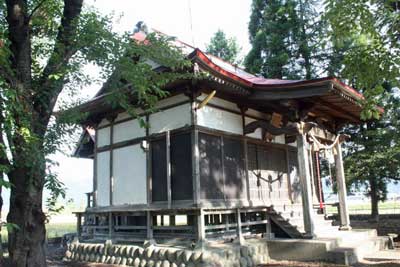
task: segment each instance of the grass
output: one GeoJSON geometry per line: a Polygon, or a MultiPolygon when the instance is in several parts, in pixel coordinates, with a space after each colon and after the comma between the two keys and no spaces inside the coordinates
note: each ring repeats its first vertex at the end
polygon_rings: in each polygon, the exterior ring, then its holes
{"type": "MultiPolygon", "coordinates": [[[[62,237],[64,234],[69,233],[76,232],[76,223],[53,223],[51,224],[47,224],[46,227],[46,234],[47,238],[49,238],[62,237]]],[[[5,228],[3,228],[1,232],[2,241],[7,243],[7,232],[5,228]]]]}
{"type": "MultiPolygon", "coordinates": [[[[379,210],[380,214],[391,214],[395,213],[400,214],[400,201],[387,201],[385,202],[380,202],[379,205],[379,210]]],[[[369,214],[371,211],[371,206],[370,201],[368,201],[364,203],[353,204],[349,204],[349,210],[350,214],[369,214]]],[[[328,213],[337,213],[337,209],[336,207],[328,206],[327,209],[328,213]]]]}

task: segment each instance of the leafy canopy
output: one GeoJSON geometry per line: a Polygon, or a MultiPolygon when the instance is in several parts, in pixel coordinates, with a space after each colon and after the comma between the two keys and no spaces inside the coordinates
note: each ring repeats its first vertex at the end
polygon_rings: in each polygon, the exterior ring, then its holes
{"type": "MultiPolygon", "coordinates": [[[[85,100],[78,97],[86,86],[95,81],[86,71],[87,65],[95,65],[99,71],[97,79],[105,80],[111,77],[105,85],[109,93],[107,100],[111,104],[122,107],[136,116],[134,107],[139,106],[147,112],[154,112],[154,104],[167,94],[163,89],[165,85],[176,79],[188,77],[187,70],[191,63],[186,59],[179,48],[172,45],[171,38],[154,34],[148,34],[146,44],[132,40],[131,33],[117,34],[112,29],[113,16],[101,14],[91,6],[84,6],[80,0],[69,1],[53,0],[34,0],[23,2],[20,10],[23,17],[30,22],[19,30],[13,26],[14,21],[7,16],[12,5],[11,1],[0,0],[0,136],[5,139],[0,139],[1,173],[7,174],[19,168],[35,169],[40,173],[47,173],[45,181],[39,183],[51,190],[52,199],[47,203],[55,203],[54,198],[65,195],[64,185],[58,180],[56,175],[48,170],[50,165],[57,164],[50,160],[49,155],[64,151],[66,142],[71,142],[70,136],[76,136],[76,123],[87,115],[74,112],[74,108],[85,100]],[[148,58],[166,67],[169,71],[157,72],[147,63],[148,58]],[[69,110],[69,112],[58,112],[57,119],[53,113],[54,107],[60,111],[69,110]],[[24,29],[28,35],[18,36],[24,29]],[[27,49],[29,53],[24,53],[23,49],[27,49]],[[31,155],[39,155],[32,159],[31,155]],[[60,100],[59,95],[65,96],[60,100]]],[[[28,186],[36,183],[33,176],[27,180],[28,186]]],[[[0,182],[3,186],[8,184],[2,178],[0,182]]]]}
{"type": "Polygon", "coordinates": [[[240,47],[237,42],[235,38],[227,38],[225,33],[221,30],[219,29],[210,40],[210,42],[207,46],[206,51],[211,54],[231,63],[238,64],[240,63],[240,60],[238,59],[238,55],[240,51],[240,47]]]}

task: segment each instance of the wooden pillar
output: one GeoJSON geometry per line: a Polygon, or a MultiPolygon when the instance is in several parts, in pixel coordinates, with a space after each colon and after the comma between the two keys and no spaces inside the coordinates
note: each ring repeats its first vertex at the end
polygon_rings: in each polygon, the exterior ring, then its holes
{"type": "Polygon", "coordinates": [[[111,207],[113,204],[113,196],[114,186],[113,163],[114,165],[113,158],[113,154],[114,152],[112,144],[113,144],[114,126],[114,121],[112,118],[110,126],[110,156],[109,160],[110,160],[109,164],[110,180],[110,186],[109,191],[110,189],[109,198],[110,196],[109,201],[111,207]]]}
{"type": "Polygon", "coordinates": [[[146,126],[147,124],[146,131],[146,140],[147,144],[146,151],[146,163],[147,183],[146,181],[147,189],[147,203],[149,206],[152,202],[152,163],[151,144],[149,136],[150,134],[149,128],[150,126],[150,117],[147,113],[146,115],[146,126]]]}
{"type": "Polygon", "coordinates": [[[90,194],[92,193],[86,193],[87,199],[87,208],[90,208],[91,204],[90,206],[90,194]]]}
{"type": "Polygon", "coordinates": [[[97,189],[98,185],[97,180],[97,156],[98,136],[98,132],[96,129],[95,134],[94,150],[93,169],[93,207],[96,207],[97,205],[97,189]]]}
{"type": "Polygon", "coordinates": [[[244,167],[246,183],[246,192],[248,204],[249,206],[251,202],[250,188],[250,185],[248,171],[248,148],[247,141],[245,133],[246,118],[246,114],[247,108],[241,107],[239,107],[241,112],[242,120],[243,141],[244,163],[244,167]]]}
{"type": "Polygon", "coordinates": [[[200,162],[199,145],[198,147],[199,134],[198,130],[194,127],[192,131],[192,170],[193,192],[193,199],[196,206],[199,206],[201,202],[201,198],[200,193],[201,195],[200,184],[200,168],[199,164],[200,162]]]}
{"type": "Polygon", "coordinates": [[[303,212],[304,228],[306,236],[312,238],[314,234],[313,207],[311,189],[312,191],[311,183],[309,159],[308,155],[306,135],[300,133],[297,137],[298,159],[299,171],[299,175],[300,179],[302,196],[303,212]]]}
{"type": "Polygon", "coordinates": [[[192,173],[193,195],[193,201],[196,206],[199,206],[200,202],[200,177],[199,158],[200,158],[199,154],[199,150],[198,143],[199,135],[197,127],[197,98],[200,94],[194,87],[190,88],[191,110],[191,119],[192,129],[191,133],[192,163],[192,173]]]}
{"type": "Polygon", "coordinates": [[[82,228],[82,214],[80,213],[78,213],[76,214],[77,218],[77,234],[78,238],[81,238],[82,228]]]}
{"type": "Polygon", "coordinates": [[[166,134],[166,153],[167,171],[167,192],[168,208],[171,208],[172,199],[171,182],[171,169],[170,150],[170,131],[167,131],[166,134]]]}
{"type": "Polygon", "coordinates": [[[343,165],[342,152],[340,142],[338,142],[335,147],[336,151],[335,159],[336,177],[338,188],[339,207],[340,211],[340,230],[349,230],[351,229],[348,209],[347,200],[347,194],[345,178],[344,170],[343,165]]]}

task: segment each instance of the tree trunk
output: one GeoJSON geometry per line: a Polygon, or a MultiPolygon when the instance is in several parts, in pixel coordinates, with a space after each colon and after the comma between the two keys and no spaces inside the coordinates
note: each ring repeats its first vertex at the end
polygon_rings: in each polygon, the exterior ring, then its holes
{"type": "Polygon", "coordinates": [[[41,267],[46,266],[45,243],[45,215],[42,210],[42,193],[43,189],[44,173],[37,171],[37,166],[33,165],[35,167],[16,168],[9,174],[10,182],[14,185],[11,189],[10,202],[10,211],[7,218],[8,222],[18,225],[18,229],[15,229],[9,233],[9,242],[8,244],[12,266],[19,267],[41,267]]]}
{"type": "Polygon", "coordinates": [[[379,212],[378,208],[379,198],[377,190],[377,185],[376,181],[374,177],[369,178],[370,188],[371,208],[371,221],[378,222],[379,220],[379,212]]]}
{"type": "MultiPolygon", "coordinates": [[[[3,259],[3,255],[2,238],[1,234],[2,226],[2,208],[3,204],[2,191],[2,186],[0,186],[0,263],[1,263],[3,259]]],[[[0,175],[0,179],[4,178],[3,177],[1,173],[0,175]]]]}

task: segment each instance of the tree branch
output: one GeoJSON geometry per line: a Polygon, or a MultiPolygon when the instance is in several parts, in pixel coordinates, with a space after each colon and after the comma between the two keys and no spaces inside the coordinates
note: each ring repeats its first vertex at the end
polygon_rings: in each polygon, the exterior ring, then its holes
{"type": "Polygon", "coordinates": [[[2,66],[0,64],[0,74],[9,85],[11,87],[15,87],[16,84],[14,79],[13,75],[2,66]]]}
{"type": "Polygon", "coordinates": [[[7,9],[8,37],[10,41],[10,48],[11,54],[10,58],[11,66],[15,71],[15,82],[21,85],[19,89],[30,89],[31,85],[31,43],[29,31],[29,25],[27,19],[26,8],[26,2],[22,0],[6,0],[7,9]]]}
{"type": "Polygon", "coordinates": [[[63,15],[56,39],[54,49],[46,66],[37,84],[36,92],[34,100],[35,110],[39,113],[39,117],[43,124],[43,125],[47,125],[50,116],[58,97],[64,86],[65,71],[72,56],[76,53],[77,49],[75,42],[75,37],[77,29],[77,20],[81,13],[83,0],[64,0],[64,4],[63,15]],[[51,79],[51,75],[55,74],[60,75],[60,78],[56,79],[51,79]]]}
{"type": "Polygon", "coordinates": [[[29,22],[30,21],[34,14],[47,0],[41,0],[43,1],[39,2],[39,4],[33,9],[28,17],[29,22]]]}

